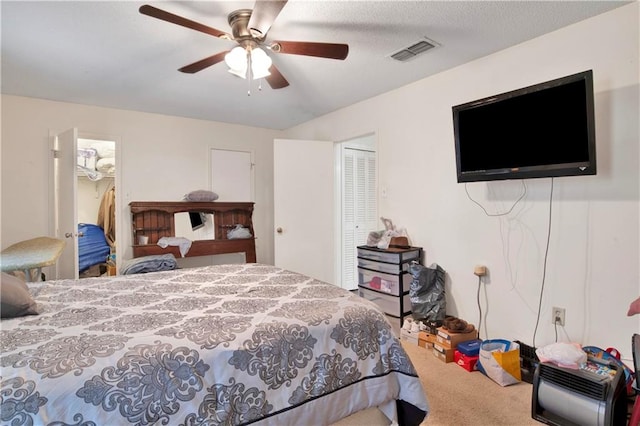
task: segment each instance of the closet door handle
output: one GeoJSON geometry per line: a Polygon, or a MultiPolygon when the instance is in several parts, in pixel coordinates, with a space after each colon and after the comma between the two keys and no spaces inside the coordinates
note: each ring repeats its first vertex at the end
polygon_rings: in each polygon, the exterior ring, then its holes
{"type": "Polygon", "coordinates": [[[281,227],[278,227],[276,230],[277,233],[282,234],[283,230],[281,227]]]}

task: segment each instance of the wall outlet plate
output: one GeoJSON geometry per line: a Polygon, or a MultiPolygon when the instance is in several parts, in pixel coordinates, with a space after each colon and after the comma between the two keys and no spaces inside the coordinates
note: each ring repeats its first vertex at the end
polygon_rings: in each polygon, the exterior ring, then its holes
{"type": "Polygon", "coordinates": [[[565,308],[553,307],[552,310],[552,324],[557,325],[564,326],[565,324],[565,308]]]}
{"type": "Polygon", "coordinates": [[[480,277],[486,275],[487,271],[486,272],[486,267],[482,265],[479,265],[474,267],[474,274],[480,277]]]}

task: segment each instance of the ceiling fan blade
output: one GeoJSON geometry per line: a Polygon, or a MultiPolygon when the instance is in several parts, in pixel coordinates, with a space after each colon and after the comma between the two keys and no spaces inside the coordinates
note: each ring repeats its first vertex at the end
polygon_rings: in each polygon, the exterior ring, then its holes
{"type": "Polygon", "coordinates": [[[162,10],[149,5],[144,5],[139,8],[139,12],[145,15],[149,16],[175,24],[211,35],[217,37],[230,37],[227,33],[221,31],[171,13],[162,10]]]}
{"type": "Polygon", "coordinates": [[[257,0],[248,23],[249,30],[257,31],[260,34],[252,34],[255,36],[264,38],[275,20],[287,2],[287,0],[257,0]]]}
{"type": "Polygon", "coordinates": [[[230,51],[224,51],[203,59],[194,63],[187,65],[179,69],[179,71],[192,74],[200,71],[208,67],[216,64],[224,60],[226,55],[230,51]]]}
{"type": "Polygon", "coordinates": [[[313,42],[291,41],[274,41],[271,47],[274,52],[280,53],[302,55],[311,56],[334,59],[343,60],[347,57],[349,51],[349,47],[347,44],[325,43],[313,42]]]}
{"type": "Polygon", "coordinates": [[[276,65],[272,65],[269,69],[271,74],[265,78],[272,89],[278,89],[283,88],[289,86],[289,83],[275,66],[276,65]]]}

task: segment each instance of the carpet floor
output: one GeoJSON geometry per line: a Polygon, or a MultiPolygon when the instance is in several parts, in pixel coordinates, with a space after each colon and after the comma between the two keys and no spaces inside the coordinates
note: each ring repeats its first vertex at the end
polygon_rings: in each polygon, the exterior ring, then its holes
{"type": "MultiPolygon", "coordinates": [[[[430,412],[422,425],[431,426],[467,425],[472,426],[522,426],[543,424],[531,418],[532,385],[524,382],[505,387],[500,386],[479,372],[469,372],[454,363],[445,363],[435,357],[431,351],[410,343],[402,342],[419,375],[430,406],[430,412]]],[[[389,425],[389,421],[375,408],[344,418],[333,426],[360,426],[389,425]]]]}

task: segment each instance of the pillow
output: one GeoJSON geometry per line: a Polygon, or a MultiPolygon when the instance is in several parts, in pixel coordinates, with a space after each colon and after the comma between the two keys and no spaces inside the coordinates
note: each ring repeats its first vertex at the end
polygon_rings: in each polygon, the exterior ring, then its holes
{"type": "Polygon", "coordinates": [[[195,190],[185,195],[184,198],[187,201],[204,201],[209,202],[214,201],[218,199],[218,194],[211,191],[205,190],[195,190]]]}
{"type": "Polygon", "coordinates": [[[29,315],[38,315],[37,306],[31,295],[25,282],[24,282],[17,277],[4,272],[2,272],[0,286],[0,317],[5,318],[11,318],[29,315]]]}

